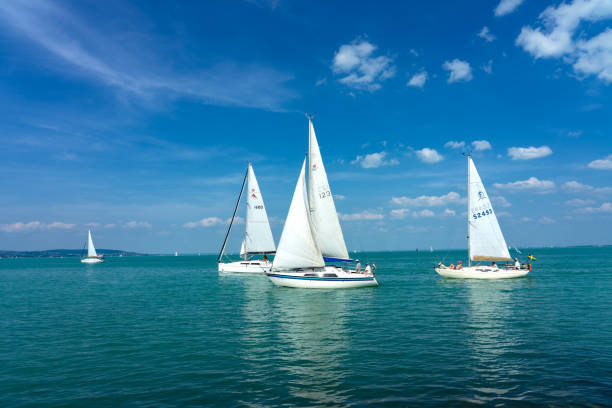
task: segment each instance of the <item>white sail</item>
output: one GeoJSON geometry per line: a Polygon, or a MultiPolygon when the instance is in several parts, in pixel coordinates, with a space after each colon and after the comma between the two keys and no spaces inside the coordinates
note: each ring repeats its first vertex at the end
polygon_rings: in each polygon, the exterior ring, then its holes
{"type": "Polygon", "coordinates": [[[241,245],[240,254],[241,257],[245,255],[246,253],[245,244],[245,240],[243,240],[241,245]]]}
{"type": "Polygon", "coordinates": [[[496,216],[494,212],[489,198],[471,157],[468,157],[468,219],[469,255],[471,260],[511,260],[507,245],[503,236],[496,216]]]}
{"type": "Polygon", "coordinates": [[[88,229],[88,257],[97,257],[97,255],[93,242],[90,229],[89,231],[88,229]]]}
{"type": "Polygon", "coordinates": [[[309,209],[307,197],[305,175],[305,169],[306,161],[304,161],[281,236],[273,263],[273,269],[280,270],[313,267],[324,267],[324,263],[322,255],[313,237],[310,224],[309,215],[309,209]]]}
{"type": "Polygon", "coordinates": [[[250,163],[248,164],[248,176],[247,197],[246,204],[247,208],[246,215],[246,234],[244,244],[245,253],[253,253],[274,252],[276,248],[270,226],[263,200],[254,172],[250,163]]]}
{"type": "Polygon", "coordinates": [[[341,227],[339,221],[330,187],[322,159],[317,139],[311,119],[309,117],[309,148],[308,157],[309,161],[308,194],[313,235],[324,257],[347,259],[349,258],[341,227]]]}

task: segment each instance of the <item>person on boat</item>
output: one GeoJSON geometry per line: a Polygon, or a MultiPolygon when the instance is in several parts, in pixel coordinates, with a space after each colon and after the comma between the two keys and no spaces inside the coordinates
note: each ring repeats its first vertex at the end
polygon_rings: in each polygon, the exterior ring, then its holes
{"type": "Polygon", "coordinates": [[[355,271],[356,273],[360,273],[361,269],[361,265],[359,260],[358,259],[356,260],[355,271]]]}
{"type": "Polygon", "coordinates": [[[515,270],[519,270],[521,267],[521,265],[519,261],[518,262],[518,258],[515,258],[514,261],[515,261],[514,264],[514,268],[515,270]]]}
{"type": "Polygon", "coordinates": [[[455,265],[451,263],[449,266],[449,269],[455,269],[455,265]]]}
{"type": "Polygon", "coordinates": [[[364,271],[364,274],[371,274],[371,268],[369,264],[366,264],[364,271]]]}
{"type": "Polygon", "coordinates": [[[457,264],[456,268],[454,269],[462,269],[462,261],[458,261],[457,264]]]}
{"type": "Polygon", "coordinates": [[[263,261],[266,262],[268,261],[268,259],[266,254],[264,254],[263,257],[263,261]]]}
{"type": "Polygon", "coordinates": [[[491,265],[493,268],[497,268],[496,262],[494,260],[491,264],[491,265]]]}
{"type": "Polygon", "coordinates": [[[372,266],[372,270],[375,271],[376,270],[376,266],[375,263],[372,263],[371,266],[372,266]]]}

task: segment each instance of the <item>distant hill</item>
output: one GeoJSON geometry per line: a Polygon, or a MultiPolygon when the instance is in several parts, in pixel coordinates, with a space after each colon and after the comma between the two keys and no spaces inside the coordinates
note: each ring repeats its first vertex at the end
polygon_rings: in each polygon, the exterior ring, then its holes
{"type": "MultiPolygon", "coordinates": [[[[51,258],[74,257],[80,257],[86,253],[82,250],[78,249],[51,249],[53,250],[35,251],[8,251],[0,250],[0,258],[51,258]]],[[[147,254],[119,250],[107,249],[97,249],[98,254],[103,254],[107,257],[132,256],[143,256],[147,254]]]]}

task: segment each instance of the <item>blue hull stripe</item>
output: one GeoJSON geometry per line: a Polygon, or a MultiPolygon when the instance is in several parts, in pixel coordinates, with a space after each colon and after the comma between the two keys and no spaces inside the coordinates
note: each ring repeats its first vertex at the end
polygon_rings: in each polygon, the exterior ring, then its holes
{"type": "Polygon", "coordinates": [[[373,276],[372,278],[328,278],[308,277],[292,276],[272,274],[267,274],[267,276],[272,277],[287,279],[307,280],[318,281],[372,281],[374,280],[373,276]]]}

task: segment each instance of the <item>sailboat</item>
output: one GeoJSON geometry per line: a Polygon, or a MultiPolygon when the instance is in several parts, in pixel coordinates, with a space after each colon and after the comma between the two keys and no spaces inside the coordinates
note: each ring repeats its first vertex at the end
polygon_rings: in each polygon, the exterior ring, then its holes
{"type": "Polygon", "coordinates": [[[348,263],[353,261],[349,257],[315,134],[311,116],[309,116],[309,144],[308,157],[304,161],[296,186],[289,211],[271,270],[266,273],[273,283],[279,286],[302,288],[347,288],[369,286],[377,286],[378,282],[372,272],[358,273],[342,267],[324,264],[325,262],[348,263]],[[306,181],[306,165],[308,161],[308,185],[306,181]]]}
{"type": "Polygon", "coordinates": [[[87,256],[81,258],[81,263],[91,263],[89,264],[104,262],[104,255],[98,255],[95,249],[92,238],[91,231],[92,230],[88,230],[87,254],[87,256]]]}
{"type": "Polygon", "coordinates": [[[268,218],[261,193],[251,163],[249,163],[229,226],[220,252],[217,260],[219,272],[244,273],[263,273],[271,268],[272,264],[267,258],[267,254],[274,254],[276,249],[268,218]],[[228,238],[235,220],[237,210],[244,192],[245,184],[247,185],[245,235],[242,241],[240,253],[242,260],[233,262],[222,262],[226,247],[228,238]],[[254,255],[263,255],[263,259],[256,259],[250,258],[254,255]]]}
{"type": "Polygon", "coordinates": [[[434,270],[442,276],[450,278],[498,279],[522,277],[528,274],[531,269],[531,265],[514,269],[514,265],[508,267],[495,265],[495,261],[509,262],[513,260],[511,257],[490,200],[474,164],[472,157],[468,153],[468,184],[467,189],[468,211],[468,266],[456,268],[452,266],[448,267],[440,263],[434,270]],[[481,265],[480,261],[493,262],[489,265],[481,265]],[[479,262],[475,266],[471,263],[475,261],[479,262]]]}

